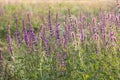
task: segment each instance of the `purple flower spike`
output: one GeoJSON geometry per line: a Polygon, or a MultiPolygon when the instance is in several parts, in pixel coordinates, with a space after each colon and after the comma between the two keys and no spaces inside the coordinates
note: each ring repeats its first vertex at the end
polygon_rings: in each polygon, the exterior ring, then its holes
{"type": "Polygon", "coordinates": [[[51,20],[51,12],[49,10],[48,19],[48,25],[50,32],[50,36],[52,37],[53,36],[53,32],[51,20]]]}
{"type": "Polygon", "coordinates": [[[47,39],[44,41],[45,45],[46,53],[49,58],[50,56],[50,51],[49,40],[47,39]]]}
{"type": "Polygon", "coordinates": [[[57,43],[59,46],[60,40],[59,26],[61,24],[58,24],[58,14],[56,14],[56,35],[57,43]]]}
{"type": "Polygon", "coordinates": [[[34,27],[33,29],[32,25],[30,25],[29,38],[32,40],[30,41],[36,42],[37,40],[37,36],[35,34],[34,27]]]}
{"type": "Polygon", "coordinates": [[[70,42],[71,41],[71,37],[70,33],[71,27],[70,25],[67,25],[67,31],[66,32],[67,36],[67,40],[70,42]]]}
{"type": "Polygon", "coordinates": [[[41,38],[43,42],[43,47],[45,50],[48,57],[50,56],[50,50],[49,41],[46,37],[45,32],[45,28],[43,28],[43,30],[41,34],[41,38]]]}
{"type": "Polygon", "coordinates": [[[67,46],[67,41],[66,37],[67,39],[66,34],[64,31],[63,36],[63,45],[65,49],[67,46]]]}
{"type": "Polygon", "coordinates": [[[18,19],[16,17],[16,27],[15,34],[14,32],[15,37],[18,47],[20,47],[21,43],[20,30],[19,32],[18,23],[18,19]]]}
{"type": "MultiPolygon", "coordinates": [[[[60,39],[59,28],[57,26],[56,31],[56,39],[60,39]]],[[[59,25],[58,24],[58,26],[59,26],[59,25]]]]}
{"type": "Polygon", "coordinates": [[[14,60],[14,55],[12,45],[12,41],[10,29],[10,27],[12,26],[8,25],[7,30],[7,38],[8,50],[10,51],[12,58],[13,62],[14,60]]]}
{"type": "Polygon", "coordinates": [[[43,41],[45,38],[46,33],[45,32],[45,28],[43,27],[41,34],[41,38],[42,38],[44,37],[43,41]]]}
{"type": "Polygon", "coordinates": [[[25,25],[25,20],[22,21],[23,27],[23,38],[27,46],[29,46],[29,39],[27,31],[25,25]]]}
{"type": "Polygon", "coordinates": [[[80,35],[82,46],[84,46],[85,36],[83,28],[82,23],[80,23],[80,35]]]}
{"type": "Polygon", "coordinates": [[[115,34],[115,32],[111,31],[110,34],[110,39],[111,41],[116,43],[117,41],[115,34]]]}
{"type": "Polygon", "coordinates": [[[73,41],[76,37],[76,36],[75,32],[71,32],[71,37],[72,35],[73,41]]]}
{"type": "Polygon", "coordinates": [[[85,37],[84,31],[82,29],[81,32],[81,39],[82,45],[84,45],[85,37]]]}

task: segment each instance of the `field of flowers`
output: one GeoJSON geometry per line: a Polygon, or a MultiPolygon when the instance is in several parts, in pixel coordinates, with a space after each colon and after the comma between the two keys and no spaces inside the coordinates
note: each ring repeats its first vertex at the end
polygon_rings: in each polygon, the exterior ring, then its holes
{"type": "Polygon", "coordinates": [[[120,80],[120,4],[119,0],[114,1],[108,0],[108,4],[106,0],[106,2],[85,2],[64,2],[65,1],[52,3],[51,2],[45,3],[46,2],[36,3],[14,3],[10,2],[6,3],[1,2],[0,5],[0,80],[120,80]]]}

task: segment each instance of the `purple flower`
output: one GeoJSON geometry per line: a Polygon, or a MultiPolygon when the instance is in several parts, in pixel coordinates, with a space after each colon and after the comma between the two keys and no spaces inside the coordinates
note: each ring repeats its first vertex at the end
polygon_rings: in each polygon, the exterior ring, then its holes
{"type": "Polygon", "coordinates": [[[70,43],[71,40],[71,36],[70,34],[71,26],[69,25],[67,25],[67,32],[66,30],[67,39],[70,43]]]}
{"type": "Polygon", "coordinates": [[[71,32],[71,37],[72,35],[73,41],[76,37],[76,36],[75,32],[71,32]]]}
{"type": "Polygon", "coordinates": [[[45,32],[45,28],[43,26],[43,29],[41,33],[41,38],[44,42],[46,39],[46,37],[45,34],[46,36],[45,32]]]}
{"type": "Polygon", "coordinates": [[[82,45],[83,46],[84,45],[85,37],[85,36],[82,23],[80,23],[80,37],[82,45]]]}
{"type": "Polygon", "coordinates": [[[65,31],[63,34],[63,45],[65,49],[67,46],[67,39],[65,31]]]}
{"type": "Polygon", "coordinates": [[[117,40],[115,34],[116,33],[112,31],[111,30],[110,35],[111,47],[116,46],[117,40]]]}
{"type": "Polygon", "coordinates": [[[29,46],[29,39],[27,31],[25,25],[25,20],[22,21],[23,27],[23,38],[27,46],[29,46]]]}
{"type": "Polygon", "coordinates": [[[116,23],[119,27],[119,19],[117,15],[116,18],[116,23]]]}
{"type": "Polygon", "coordinates": [[[27,17],[29,22],[28,23],[28,27],[29,25],[27,35],[29,40],[28,43],[29,41],[29,46],[32,52],[33,50],[34,52],[34,46],[37,46],[38,44],[38,38],[35,33],[34,28],[33,28],[31,23],[30,20],[30,13],[27,13],[27,17]]]}
{"type": "Polygon", "coordinates": [[[45,28],[43,28],[43,30],[41,34],[41,38],[43,42],[43,47],[45,50],[48,57],[50,57],[50,50],[49,41],[46,37],[45,32],[45,28]]]}
{"type": "Polygon", "coordinates": [[[110,39],[111,41],[116,43],[117,41],[115,34],[115,32],[111,31],[110,34],[110,39]]]}
{"type": "Polygon", "coordinates": [[[7,39],[8,45],[11,45],[12,43],[12,41],[10,33],[10,25],[8,25],[7,30],[7,39]]]}
{"type": "Polygon", "coordinates": [[[30,25],[29,36],[29,38],[32,42],[32,44],[37,44],[37,36],[35,34],[34,27],[33,29],[32,25],[30,25]]]}
{"type": "Polygon", "coordinates": [[[56,39],[60,39],[59,29],[60,28],[56,27],[56,39]]]}
{"type": "Polygon", "coordinates": [[[44,42],[45,46],[45,50],[48,57],[50,57],[50,51],[49,40],[47,38],[44,42]]]}
{"type": "Polygon", "coordinates": [[[99,40],[99,36],[96,32],[93,37],[95,40],[99,40]]]}
{"type": "Polygon", "coordinates": [[[16,29],[14,34],[15,36],[16,41],[18,46],[20,47],[21,43],[20,30],[19,32],[18,23],[18,19],[16,17],[16,29]]]}
{"type": "Polygon", "coordinates": [[[83,18],[83,28],[86,27],[87,27],[87,19],[85,15],[83,18]]]}
{"type": "Polygon", "coordinates": [[[14,55],[12,45],[12,40],[10,30],[10,25],[8,25],[7,30],[7,38],[8,50],[10,51],[12,58],[13,62],[14,60],[14,55]]]}
{"type": "Polygon", "coordinates": [[[59,29],[58,18],[58,14],[56,14],[56,36],[58,46],[60,42],[60,36],[59,29]]]}
{"type": "Polygon", "coordinates": [[[50,36],[52,37],[53,36],[53,32],[51,20],[51,12],[49,10],[48,19],[48,25],[50,32],[50,36]]]}
{"type": "Polygon", "coordinates": [[[84,45],[85,37],[84,31],[82,29],[81,32],[81,39],[82,45],[84,45]]]}

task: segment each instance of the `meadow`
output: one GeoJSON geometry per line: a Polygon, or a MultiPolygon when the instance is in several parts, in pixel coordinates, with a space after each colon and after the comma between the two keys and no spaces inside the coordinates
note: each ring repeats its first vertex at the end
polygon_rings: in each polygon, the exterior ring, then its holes
{"type": "Polygon", "coordinates": [[[0,80],[120,80],[120,1],[118,0],[61,0],[30,0],[32,1],[26,0],[25,1],[19,0],[1,0],[0,3],[0,80]]]}

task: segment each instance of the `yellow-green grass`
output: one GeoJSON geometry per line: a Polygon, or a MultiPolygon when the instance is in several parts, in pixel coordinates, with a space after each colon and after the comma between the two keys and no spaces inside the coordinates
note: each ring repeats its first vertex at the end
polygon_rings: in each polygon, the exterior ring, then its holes
{"type": "Polygon", "coordinates": [[[116,3],[116,1],[114,0],[1,0],[0,2],[4,4],[26,4],[24,5],[29,4],[43,4],[41,5],[45,4],[49,4],[47,5],[53,4],[54,5],[58,5],[58,3],[61,4],[61,3],[66,4],[64,3],[68,4],[72,4],[74,6],[81,5],[81,7],[83,7],[88,10],[92,8],[110,8],[108,7],[116,3]]]}

